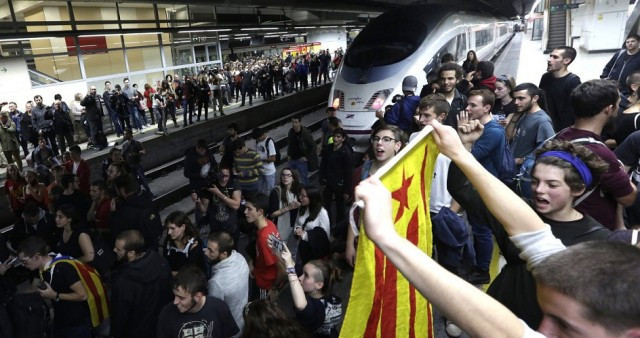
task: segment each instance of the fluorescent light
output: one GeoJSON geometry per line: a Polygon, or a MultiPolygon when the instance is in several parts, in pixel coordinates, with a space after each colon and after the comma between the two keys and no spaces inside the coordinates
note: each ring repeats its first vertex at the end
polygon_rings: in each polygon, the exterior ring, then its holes
{"type": "Polygon", "coordinates": [[[193,33],[210,32],[224,32],[233,30],[231,29],[208,29],[206,30],[184,30],[177,32],[180,33],[193,33]]]}
{"type": "Polygon", "coordinates": [[[16,42],[28,40],[39,40],[52,39],[57,37],[38,37],[36,38],[16,38],[4,39],[0,39],[0,42],[16,42]]]}
{"type": "Polygon", "coordinates": [[[297,29],[309,29],[318,28],[315,26],[297,26],[293,28],[297,29]]]}
{"type": "Polygon", "coordinates": [[[114,36],[118,36],[123,35],[121,36],[134,35],[152,35],[163,34],[160,32],[142,32],[138,33],[125,33],[105,34],[99,34],[81,35],[77,36],[80,37],[91,37],[114,36]]]}
{"type": "Polygon", "coordinates": [[[249,34],[235,34],[236,37],[243,36],[249,36],[249,34]]]}
{"type": "Polygon", "coordinates": [[[276,30],[279,28],[277,27],[257,27],[255,28],[242,28],[241,31],[261,30],[276,30]]]}
{"type": "Polygon", "coordinates": [[[320,26],[320,28],[336,28],[339,26],[333,25],[329,26],[320,26]]]}

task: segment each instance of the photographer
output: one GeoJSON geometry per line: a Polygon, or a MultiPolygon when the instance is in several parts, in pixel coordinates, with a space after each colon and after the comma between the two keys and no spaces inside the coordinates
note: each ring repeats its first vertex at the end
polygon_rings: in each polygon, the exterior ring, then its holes
{"type": "Polygon", "coordinates": [[[104,149],[107,145],[98,143],[95,135],[99,133],[104,134],[101,119],[103,115],[102,102],[103,100],[101,96],[97,94],[97,90],[95,86],[90,86],[89,91],[79,104],[85,108],[85,118],[90,130],[90,139],[93,145],[100,150],[104,149]]]}
{"type": "Polygon", "coordinates": [[[384,121],[388,124],[397,126],[408,134],[411,134],[415,128],[414,115],[420,99],[420,97],[414,95],[418,85],[416,77],[412,75],[405,77],[402,83],[402,88],[404,96],[397,100],[397,97],[394,97],[394,104],[390,112],[384,114],[384,121]]]}
{"type": "Polygon", "coordinates": [[[241,198],[241,191],[237,182],[231,178],[231,169],[223,166],[216,175],[216,179],[207,187],[193,192],[191,196],[196,205],[196,209],[200,215],[199,226],[208,224],[210,233],[224,231],[230,233],[236,243],[238,238],[237,219],[237,210],[240,206],[241,198]]]}
{"type": "Polygon", "coordinates": [[[212,152],[209,151],[207,141],[203,139],[199,139],[196,143],[195,147],[188,148],[185,152],[184,170],[183,173],[185,177],[189,179],[189,183],[192,191],[197,191],[206,188],[210,186],[208,178],[210,173],[216,173],[217,163],[212,152]]]}
{"type": "Polygon", "coordinates": [[[55,156],[60,155],[57,144],[54,130],[53,113],[51,107],[44,105],[43,102],[42,96],[36,94],[34,97],[35,106],[32,107],[32,123],[39,136],[44,137],[48,142],[55,156]]]}

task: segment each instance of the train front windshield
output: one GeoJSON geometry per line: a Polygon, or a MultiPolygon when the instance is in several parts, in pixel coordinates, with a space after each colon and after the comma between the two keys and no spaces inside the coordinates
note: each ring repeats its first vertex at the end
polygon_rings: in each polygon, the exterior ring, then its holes
{"type": "Polygon", "coordinates": [[[383,20],[374,20],[356,37],[345,56],[344,65],[348,67],[366,69],[372,67],[376,67],[388,65],[399,62],[413,54],[425,40],[427,33],[427,28],[424,23],[410,18],[394,18],[388,17],[383,20]]]}

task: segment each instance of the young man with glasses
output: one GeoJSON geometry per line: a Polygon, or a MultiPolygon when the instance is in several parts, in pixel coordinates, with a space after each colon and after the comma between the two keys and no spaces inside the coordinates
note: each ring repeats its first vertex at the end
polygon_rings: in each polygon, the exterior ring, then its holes
{"type": "Polygon", "coordinates": [[[556,130],[561,130],[572,125],[575,121],[575,117],[570,99],[571,91],[581,84],[580,78],[575,74],[569,72],[568,67],[575,59],[576,55],[576,50],[568,46],[563,46],[554,49],[550,54],[547,63],[547,72],[543,74],[540,81],[539,88],[544,91],[546,102],[546,110],[552,120],[556,130]]]}
{"type": "Polygon", "coordinates": [[[91,338],[91,325],[90,312],[87,300],[88,296],[76,269],[70,264],[61,261],[51,268],[52,262],[56,257],[48,254],[48,246],[44,240],[38,237],[30,237],[21,242],[18,248],[18,258],[25,268],[31,271],[40,270],[40,279],[35,279],[34,282],[41,297],[51,300],[54,312],[54,337],[68,337],[91,338]]]}

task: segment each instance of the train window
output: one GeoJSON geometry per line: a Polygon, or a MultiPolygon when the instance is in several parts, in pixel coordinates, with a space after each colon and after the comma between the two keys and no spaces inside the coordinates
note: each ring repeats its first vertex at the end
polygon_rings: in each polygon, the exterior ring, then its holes
{"type": "Polygon", "coordinates": [[[492,27],[487,29],[479,30],[475,32],[475,43],[476,49],[478,49],[486,45],[487,45],[493,41],[493,31],[492,27]]]}
{"type": "Polygon", "coordinates": [[[466,34],[464,33],[457,36],[457,43],[456,52],[457,50],[456,56],[456,60],[459,61],[466,59],[467,46],[466,39],[466,34]]]}
{"type": "Polygon", "coordinates": [[[438,69],[441,63],[440,61],[443,55],[447,53],[451,53],[457,61],[456,52],[457,37],[455,37],[450,40],[443,46],[440,49],[429,61],[423,70],[427,75],[430,71],[438,69]]]}
{"type": "Polygon", "coordinates": [[[499,26],[499,35],[502,36],[506,35],[508,33],[507,28],[508,27],[504,24],[503,24],[499,26]]]}
{"type": "Polygon", "coordinates": [[[374,20],[364,29],[360,33],[354,40],[345,56],[344,63],[346,66],[366,69],[371,67],[388,65],[399,62],[413,54],[423,43],[426,38],[427,32],[425,24],[416,20],[374,20]]]}

